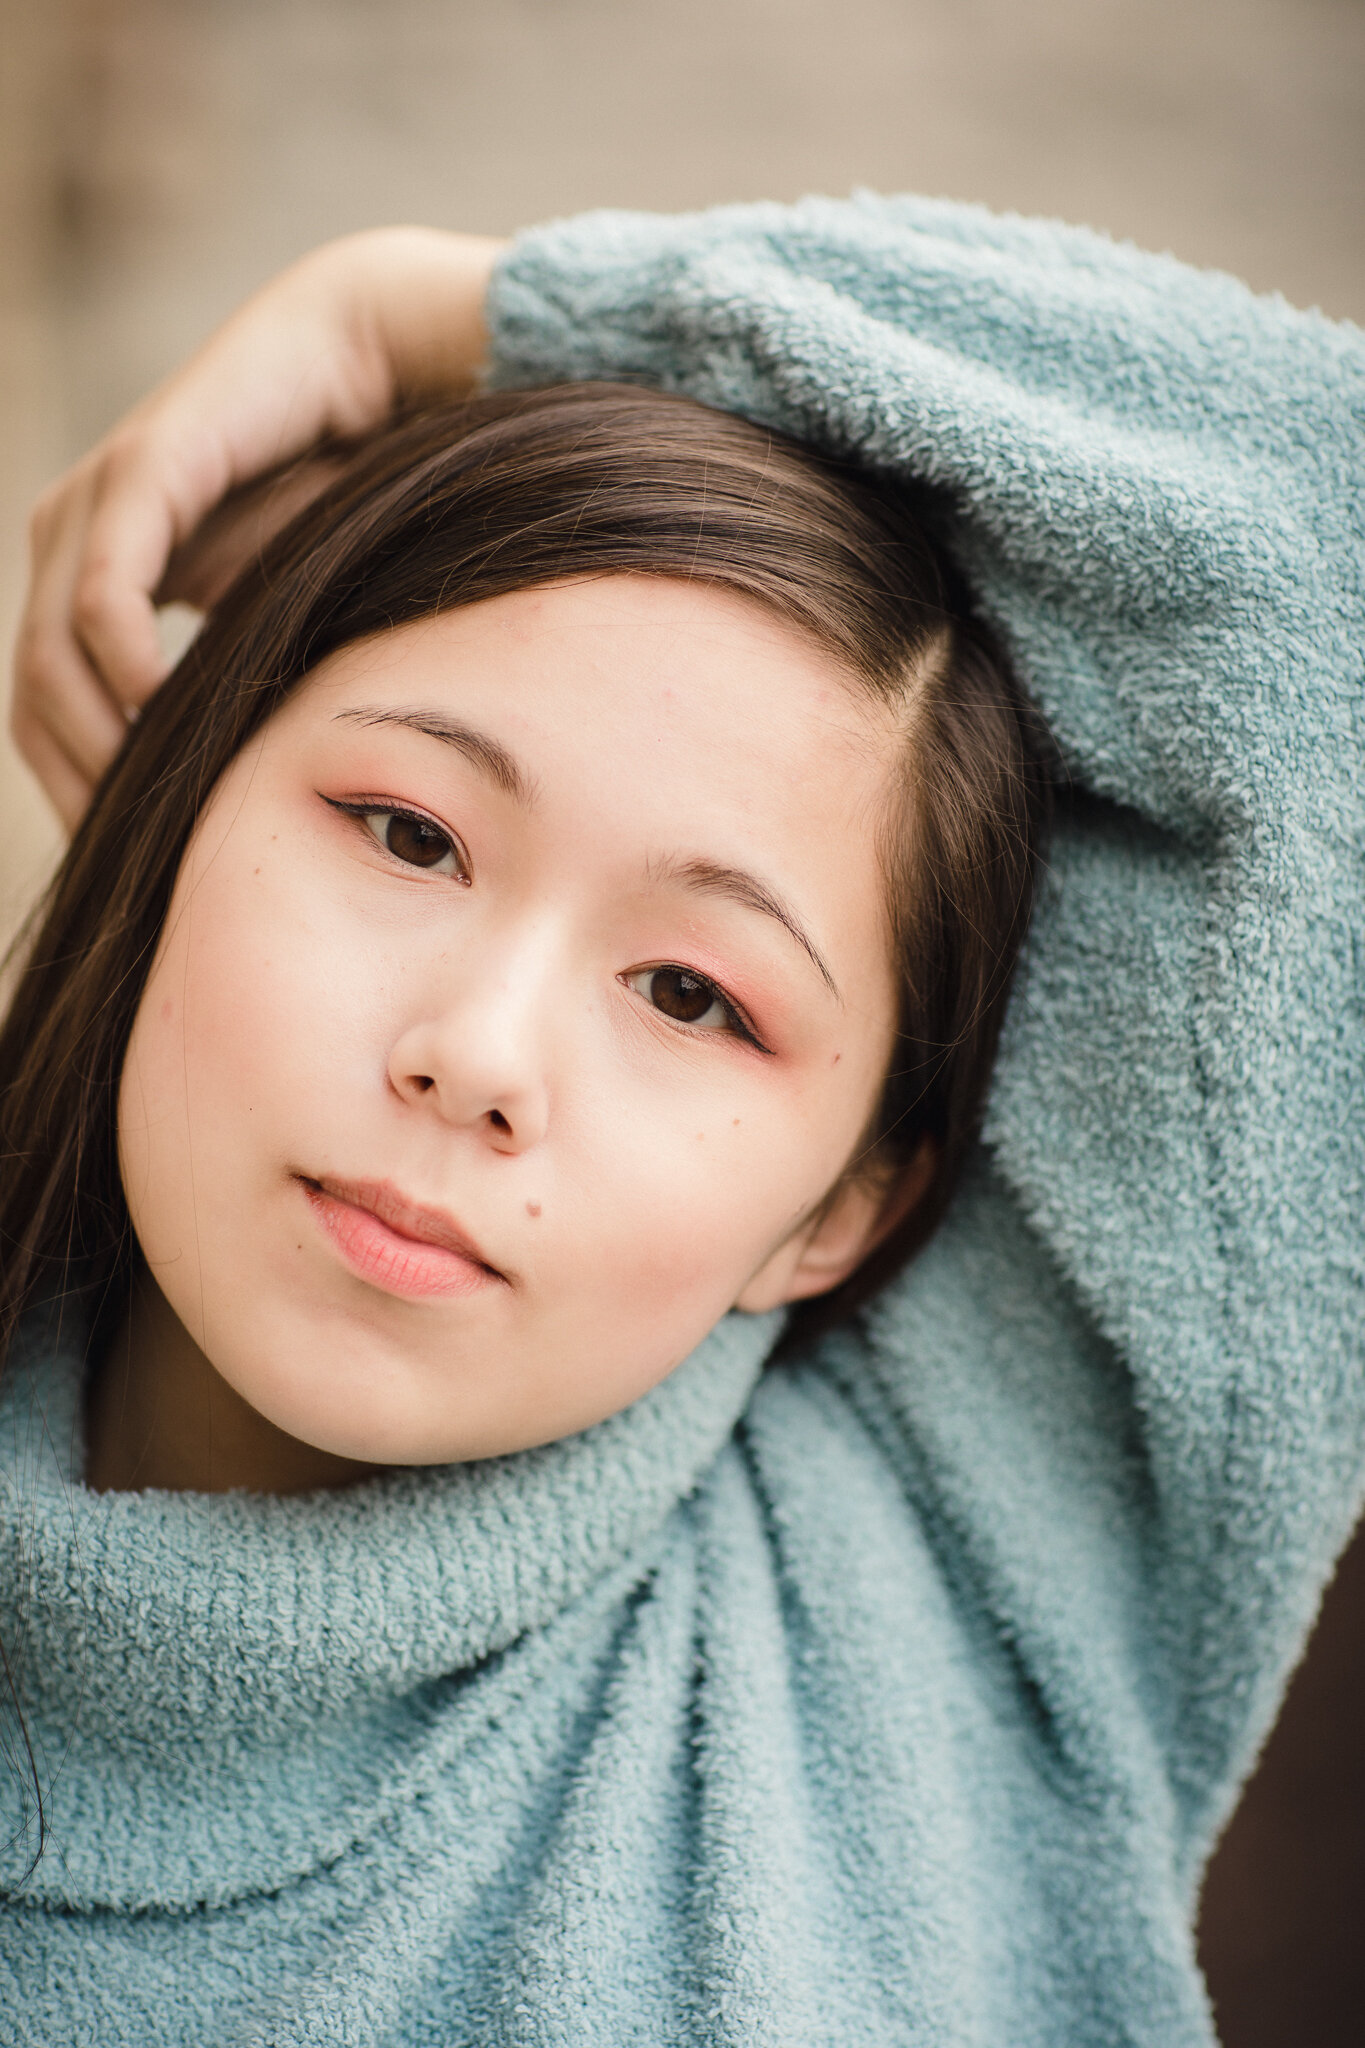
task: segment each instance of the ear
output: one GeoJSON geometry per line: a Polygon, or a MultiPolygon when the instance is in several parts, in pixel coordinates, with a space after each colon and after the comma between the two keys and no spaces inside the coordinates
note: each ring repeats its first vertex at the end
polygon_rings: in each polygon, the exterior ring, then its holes
{"type": "Polygon", "coordinates": [[[842,1284],[915,1207],[927,1191],[937,1163],[937,1147],[926,1137],[890,1187],[879,1176],[851,1176],[838,1186],[830,1198],[768,1257],[737,1297],[735,1307],[747,1313],[758,1313],[825,1293],[842,1284]]]}

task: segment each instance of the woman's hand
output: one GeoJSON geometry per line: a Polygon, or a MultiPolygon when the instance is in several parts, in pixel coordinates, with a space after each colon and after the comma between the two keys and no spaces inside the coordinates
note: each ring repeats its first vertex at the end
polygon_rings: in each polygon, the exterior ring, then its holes
{"type": "Polygon", "coordinates": [[[400,402],[462,394],[474,385],[487,343],[483,312],[487,283],[502,242],[417,228],[371,231],[327,244],[281,274],[242,306],[190,361],[124,418],[86,457],[45,491],[32,516],[30,581],[16,648],[11,732],[69,829],[75,826],[133,714],[164,679],[154,606],[174,598],[210,603],[256,546],[329,480],[330,463],[295,460],[331,436],[351,436],[381,424],[400,402]]]}

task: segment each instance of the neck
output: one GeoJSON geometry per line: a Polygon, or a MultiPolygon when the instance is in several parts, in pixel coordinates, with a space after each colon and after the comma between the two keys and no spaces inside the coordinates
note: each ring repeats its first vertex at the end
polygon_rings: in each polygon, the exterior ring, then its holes
{"type": "Polygon", "coordinates": [[[87,1404],[87,1485],[95,1491],[171,1490],[216,1493],[237,1489],[276,1494],[289,1494],[347,1485],[377,1472],[377,1466],[329,1454],[284,1433],[250,1406],[215,1369],[175,1315],[155,1282],[143,1271],[134,1284],[126,1314],[94,1371],[87,1404]]]}

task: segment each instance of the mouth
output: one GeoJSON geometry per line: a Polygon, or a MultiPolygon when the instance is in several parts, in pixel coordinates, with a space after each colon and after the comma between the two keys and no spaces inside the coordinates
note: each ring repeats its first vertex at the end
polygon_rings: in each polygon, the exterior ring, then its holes
{"type": "Polygon", "coordinates": [[[341,1258],[358,1277],[391,1294],[408,1299],[449,1298],[476,1293],[492,1283],[507,1284],[507,1277],[484,1258],[479,1248],[449,1214],[411,1201],[388,1182],[354,1181],[297,1174],[298,1181],[322,1229],[341,1258]]]}

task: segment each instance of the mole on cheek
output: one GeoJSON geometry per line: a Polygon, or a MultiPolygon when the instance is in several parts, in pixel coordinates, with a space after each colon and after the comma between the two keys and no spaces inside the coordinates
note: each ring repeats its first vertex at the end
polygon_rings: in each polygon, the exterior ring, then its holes
{"type": "Polygon", "coordinates": [[[528,1201],[526,1207],[528,1215],[533,1218],[539,1218],[541,1214],[541,1204],[528,1201]]]}

